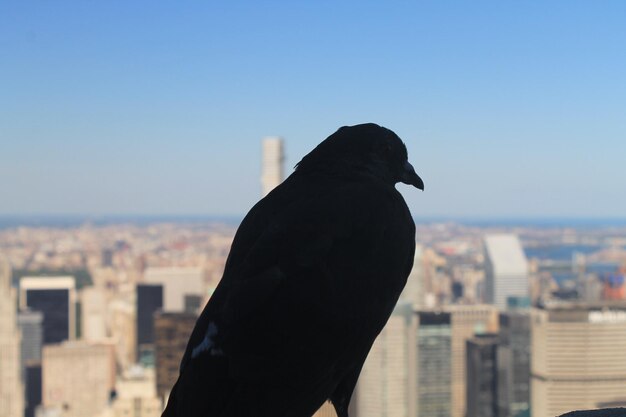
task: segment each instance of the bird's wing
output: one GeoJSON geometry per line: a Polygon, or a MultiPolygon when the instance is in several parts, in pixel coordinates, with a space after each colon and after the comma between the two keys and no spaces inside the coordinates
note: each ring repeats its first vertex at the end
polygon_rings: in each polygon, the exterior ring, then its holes
{"type": "Polygon", "coordinates": [[[194,361],[204,362],[211,357],[226,356],[229,378],[246,386],[257,384],[301,386],[313,396],[329,396],[339,382],[359,368],[376,335],[380,332],[396,302],[412,266],[414,243],[414,226],[404,202],[396,190],[382,185],[353,183],[334,184],[315,181],[305,184],[294,181],[286,183],[252,209],[238,230],[222,281],[197,322],[181,366],[181,374],[188,368],[195,370],[194,361]]]}

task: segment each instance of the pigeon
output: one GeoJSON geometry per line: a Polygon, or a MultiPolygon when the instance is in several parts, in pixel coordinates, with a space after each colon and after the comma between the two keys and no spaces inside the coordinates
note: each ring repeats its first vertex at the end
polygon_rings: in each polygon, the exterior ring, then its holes
{"type": "Polygon", "coordinates": [[[327,401],[331,402],[339,417],[348,417],[348,406],[363,364],[374,341],[388,320],[412,269],[415,247],[415,226],[407,205],[395,185],[401,182],[423,190],[425,185],[408,160],[406,145],[393,131],[372,123],[341,127],[301,159],[291,175],[251,209],[237,230],[226,263],[222,279],[198,319],[181,362],[179,377],[172,389],[162,417],[309,417],[327,401]]]}

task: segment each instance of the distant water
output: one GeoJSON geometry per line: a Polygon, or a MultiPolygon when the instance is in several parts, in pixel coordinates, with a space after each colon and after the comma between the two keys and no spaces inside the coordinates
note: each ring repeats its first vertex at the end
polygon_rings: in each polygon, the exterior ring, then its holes
{"type": "MultiPolygon", "coordinates": [[[[574,253],[590,254],[602,249],[602,246],[592,245],[563,245],[561,246],[546,246],[540,247],[524,248],[527,258],[534,258],[542,260],[547,260],[567,262],[571,262],[574,253]]],[[[620,266],[619,263],[611,262],[599,262],[595,263],[586,263],[586,272],[596,274],[601,277],[607,274],[616,272],[620,266]]],[[[551,271],[552,276],[559,286],[563,287],[566,283],[576,281],[578,277],[573,271],[551,271]]]]}
{"type": "Polygon", "coordinates": [[[524,248],[524,251],[528,259],[535,258],[540,260],[571,261],[573,257],[574,253],[581,253],[586,255],[602,249],[602,246],[592,245],[549,245],[551,246],[529,247],[524,248]]]}
{"type": "MultiPolygon", "coordinates": [[[[597,263],[593,264],[588,264],[586,267],[586,272],[588,273],[595,274],[600,277],[604,277],[608,274],[612,274],[618,271],[618,268],[621,266],[617,263],[597,263]]],[[[559,286],[562,286],[568,282],[572,282],[578,280],[578,275],[572,272],[552,272],[552,276],[553,278],[559,286]]]]}
{"type": "Polygon", "coordinates": [[[611,262],[602,263],[588,264],[585,270],[590,273],[595,273],[599,275],[603,275],[617,272],[621,265],[618,263],[611,262]]]}
{"type": "Polygon", "coordinates": [[[550,228],[564,228],[587,229],[611,227],[626,227],[626,218],[511,218],[505,217],[497,218],[448,218],[426,217],[415,217],[415,222],[420,224],[439,223],[446,223],[450,222],[457,223],[469,226],[484,227],[527,227],[550,228]]]}

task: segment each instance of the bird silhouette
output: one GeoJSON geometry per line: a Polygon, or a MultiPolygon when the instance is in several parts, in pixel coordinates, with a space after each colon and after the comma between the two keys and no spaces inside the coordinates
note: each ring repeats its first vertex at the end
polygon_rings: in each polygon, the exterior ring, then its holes
{"type": "Polygon", "coordinates": [[[322,142],[299,162],[291,175],[250,210],[235,235],[222,279],[196,323],[180,366],[180,375],[171,392],[163,417],[309,417],[327,400],[331,401],[339,417],[348,417],[348,405],[363,364],[373,343],[390,316],[412,267],[415,248],[415,226],[405,201],[394,186],[401,181],[423,190],[424,184],[409,162],[405,145],[392,130],[370,123],[341,128],[322,142]]]}

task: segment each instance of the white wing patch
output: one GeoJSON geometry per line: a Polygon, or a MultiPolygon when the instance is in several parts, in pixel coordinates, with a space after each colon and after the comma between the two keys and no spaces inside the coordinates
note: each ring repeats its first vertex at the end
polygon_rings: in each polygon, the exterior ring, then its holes
{"type": "Polygon", "coordinates": [[[218,329],[214,322],[210,322],[209,324],[203,340],[197,346],[193,348],[191,357],[194,358],[205,352],[209,352],[210,355],[221,355],[223,354],[222,350],[216,347],[213,337],[218,334],[218,329]]]}

